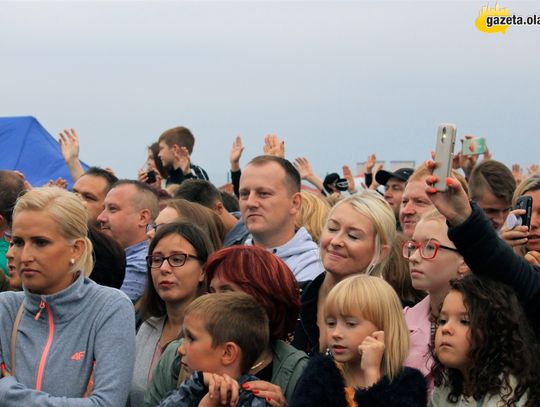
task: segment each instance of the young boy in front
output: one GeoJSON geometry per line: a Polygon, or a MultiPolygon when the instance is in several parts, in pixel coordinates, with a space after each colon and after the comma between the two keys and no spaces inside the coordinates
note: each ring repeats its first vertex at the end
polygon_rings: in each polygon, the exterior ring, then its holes
{"type": "Polygon", "coordinates": [[[256,365],[259,357],[268,344],[269,338],[269,325],[268,318],[263,308],[248,294],[238,292],[204,295],[196,299],[186,308],[183,326],[184,339],[179,348],[182,366],[191,376],[181,384],[179,388],[169,393],[160,403],[159,407],[182,407],[187,406],[212,407],[225,405],[247,407],[262,407],[267,406],[266,400],[258,397],[241,387],[242,383],[259,379],[248,374],[252,366],[256,365]]]}

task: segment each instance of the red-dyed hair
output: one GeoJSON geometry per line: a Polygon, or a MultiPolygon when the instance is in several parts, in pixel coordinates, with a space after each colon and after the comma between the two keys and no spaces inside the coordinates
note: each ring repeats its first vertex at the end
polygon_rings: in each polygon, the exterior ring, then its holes
{"type": "Polygon", "coordinates": [[[298,286],[294,276],[290,269],[280,258],[261,248],[253,246],[233,246],[218,251],[209,257],[206,266],[206,284],[208,292],[211,280],[216,276],[240,286],[243,291],[253,296],[264,308],[268,314],[271,339],[287,339],[288,335],[294,331],[300,310],[300,299],[298,286]]]}

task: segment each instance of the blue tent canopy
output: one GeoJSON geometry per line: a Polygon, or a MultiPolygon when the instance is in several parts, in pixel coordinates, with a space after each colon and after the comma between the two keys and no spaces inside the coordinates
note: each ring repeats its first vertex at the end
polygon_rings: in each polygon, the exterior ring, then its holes
{"type": "MultiPolygon", "coordinates": [[[[10,117],[0,118],[0,170],[17,170],[23,173],[32,186],[43,186],[51,179],[55,180],[59,177],[67,180],[69,189],[72,188],[73,181],[62,155],[59,144],[35,118],[30,116],[10,117]]],[[[89,167],[81,162],[85,170],[89,167]]]]}

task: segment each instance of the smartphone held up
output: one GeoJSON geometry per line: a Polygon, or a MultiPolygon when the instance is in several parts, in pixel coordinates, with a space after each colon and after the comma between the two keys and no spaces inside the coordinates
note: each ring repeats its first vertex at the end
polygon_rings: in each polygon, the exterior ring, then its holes
{"type": "Polygon", "coordinates": [[[432,174],[439,180],[434,185],[435,189],[442,192],[447,190],[446,178],[450,176],[452,168],[452,160],[457,130],[456,125],[448,123],[444,123],[439,126],[437,131],[435,160],[436,166],[432,174]]]}

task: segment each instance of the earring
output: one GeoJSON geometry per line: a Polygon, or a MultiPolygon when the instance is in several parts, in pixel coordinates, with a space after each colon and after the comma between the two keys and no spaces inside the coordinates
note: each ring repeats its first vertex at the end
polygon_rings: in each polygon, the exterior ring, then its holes
{"type": "Polygon", "coordinates": [[[75,263],[75,259],[71,258],[73,259],[70,259],[70,264],[73,266],[75,263]]]}

